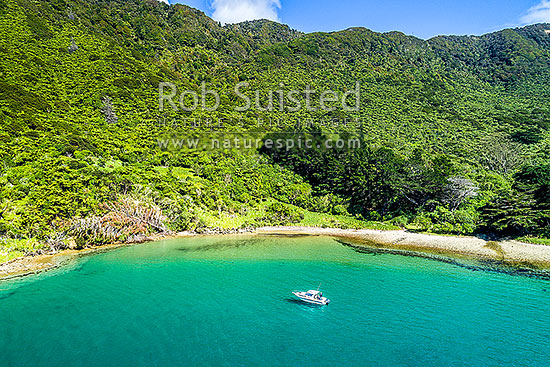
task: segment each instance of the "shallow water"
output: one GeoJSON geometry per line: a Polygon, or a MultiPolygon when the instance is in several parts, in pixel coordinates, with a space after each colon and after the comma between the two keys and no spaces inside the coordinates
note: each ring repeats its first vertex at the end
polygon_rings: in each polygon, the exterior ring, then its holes
{"type": "Polygon", "coordinates": [[[376,255],[359,253],[327,237],[232,236],[214,237],[206,236],[147,243],[82,258],[60,269],[39,275],[0,283],[0,366],[175,366],[190,365],[233,366],[373,365],[446,366],[450,365],[517,366],[548,366],[550,359],[550,283],[545,280],[469,269],[432,260],[388,254],[376,255]],[[315,289],[320,284],[331,304],[324,307],[302,304],[292,299],[291,290],[315,289]]]}

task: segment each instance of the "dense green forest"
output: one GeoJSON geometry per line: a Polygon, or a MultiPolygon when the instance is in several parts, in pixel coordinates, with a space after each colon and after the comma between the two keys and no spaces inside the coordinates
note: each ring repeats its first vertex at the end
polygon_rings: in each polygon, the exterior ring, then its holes
{"type": "MultiPolygon", "coordinates": [[[[336,32],[304,34],[277,23],[263,20],[222,26],[197,10],[180,4],[171,6],[152,0],[0,0],[0,210],[1,260],[29,252],[123,240],[138,240],[141,235],[153,232],[257,227],[261,225],[298,224],[361,228],[398,228],[439,233],[521,237],[532,240],[550,237],[550,24],[540,24],[479,36],[443,36],[423,40],[397,32],[377,33],[359,27],[336,32]],[[256,90],[263,101],[271,91],[332,90],[339,98],[359,87],[359,107],[348,111],[341,108],[290,111],[286,108],[237,110],[242,102],[233,87],[246,81],[246,94],[253,99],[256,90]],[[160,82],[171,83],[179,89],[200,92],[205,86],[220,93],[219,107],[215,111],[159,109],[160,82]],[[312,139],[313,148],[268,146],[203,148],[177,145],[178,138],[222,139],[312,139]],[[361,147],[327,148],[323,143],[330,139],[358,140],[361,147]]],[[[296,95],[303,108],[306,97],[296,95]]]]}

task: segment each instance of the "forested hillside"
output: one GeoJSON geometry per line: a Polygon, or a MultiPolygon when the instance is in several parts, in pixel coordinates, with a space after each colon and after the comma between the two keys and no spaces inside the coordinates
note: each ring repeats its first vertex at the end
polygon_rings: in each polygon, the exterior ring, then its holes
{"type": "MultiPolygon", "coordinates": [[[[0,0],[0,231],[4,246],[0,259],[45,247],[58,248],[133,239],[150,232],[254,227],[259,225],[300,223],[312,225],[391,228],[396,226],[430,232],[543,238],[550,236],[550,24],[541,24],[474,37],[448,36],[423,40],[396,32],[379,34],[360,27],[337,32],[304,34],[272,21],[255,21],[223,26],[197,10],[181,5],[172,6],[152,0],[0,0]],[[240,82],[247,82],[245,92],[252,100],[257,89],[263,100],[271,91],[332,90],[340,97],[359,86],[360,107],[346,112],[343,108],[290,111],[286,108],[237,110],[242,103],[233,87],[240,82]],[[220,105],[215,111],[159,109],[159,86],[161,82],[173,83],[180,90],[201,91],[203,87],[220,92],[220,105]],[[313,149],[294,147],[223,148],[209,149],[177,146],[172,138],[213,138],[314,139],[313,149]],[[326,149],[322,141],[358,138],[361,148],[326,149]]],[[[296,96],[303,108],[304,95],[296,96]]]]}

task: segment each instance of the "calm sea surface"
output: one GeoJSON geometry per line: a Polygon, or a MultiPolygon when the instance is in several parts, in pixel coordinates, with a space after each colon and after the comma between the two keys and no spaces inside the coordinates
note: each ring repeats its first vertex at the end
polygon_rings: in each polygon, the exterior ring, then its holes
{"type": "Polygon", "coordinates": [[[233,236],[206,236],[142,244],[82,258],[54,271],[17,280],[0,282],[0,366],[62,366],[302,366],[306,365],[329,366],[550,366],[550,282],[539,279],[469,269],[432,260],[388,254],[376,255],[359,253],[327,237],[233,236]],[[320,282],[322,291],[332,302],[326,307],[312,306],[294,301],[291,290],[316,289],[320,282]]]}

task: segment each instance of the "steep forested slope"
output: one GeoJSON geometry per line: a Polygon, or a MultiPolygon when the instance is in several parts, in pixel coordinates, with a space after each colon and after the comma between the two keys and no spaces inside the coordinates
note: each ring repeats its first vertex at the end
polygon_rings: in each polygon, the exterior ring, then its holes
{"type": "MultiPolygon", "coordinates": [[[[72,237],[82,243],[123,238],[153,230],[248,226],[322,220],[327,225],[369,225],[353,218],[388,221],[411,228],[452,233],[494,232],[518,235],[548,235],[549,214],[548,189],[550,107],[549,103],[550,25],[542,24],[475,37],[438,37],[425,41],[396,32],[380,34],[359,27],[332,33],[304,34],[268,20],[222,26],[195,9],[180,5],[171,6],[152,0],[54,0],[48,1],[0,0],[0,170],[0,231],[5,239],[33,238],[63,247],[72,237]],[[234,90],[238,82],[248,83],[243,92],[253,98],[256,89],[262,101],[273,91],[333,90],[339,98],[359,85],[361,96],[359,110],[253,109],[241,112],[234,109],[243,103],[234,90]],[[214,124],[217,136],[262,139],[271,138],[360,139],[361,149],[292,149],[192,149],[158,143],[166,138],[211,137],[214,124]],[[202,86],[220,92],[220,106],[214,112],[201,109],[190,111],[159,110],[159,82],[171,82],[181,90],[201,91],[202,86]],[[148,220],[131,221],[137,212],[148,220]],[[223,126],[211,122],[223,119],[223,126]]],[[[296,99],[305,107],[305,95],[297,94],[296,99]]]]}

